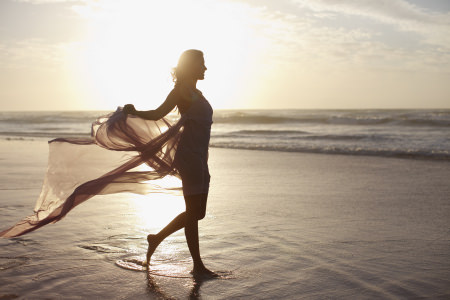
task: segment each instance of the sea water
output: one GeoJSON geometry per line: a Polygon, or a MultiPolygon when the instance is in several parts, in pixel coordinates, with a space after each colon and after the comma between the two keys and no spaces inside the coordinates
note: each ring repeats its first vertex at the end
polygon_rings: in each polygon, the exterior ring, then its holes
{"type": "MultiPolygon", "coordinates": [[[[450,223],[448,140],[449,110],[394,111],[285,111],[215,111],[212,142],[213,147],[248,149],[244,150],[212,148],[210,157],[211,185],[206,218],[200,222],[200,243],[202,256],[208,268],[228,275],[215,280],[194,280],[189,274],[192,263],[182,230],[167,238],[155,252],[152,265],[158,275],[122,269],[115,264],[118,260],[144,259],[147,245],[145,238],[148,233],[155,233],[185,208],[181,195],[152,194],[148,195],[127,194],[96,197],[79,206],[60,221],[18,238],[0,240],[0,298],[47,299],[234,299],[349,299],[450,298],[450,223]],[[325,152],[333,155],[306,154],[302,152],[325,152]],[[388,158],[384,156],[399,156],[406,159],[388,158]]],[[[3,146],[0,150],[0,227],[4,229],[30,214],[40,191],[47,161],[47,139],[63,136],[88,136],[90,123],[103,112],[17,112],[0,114],[0,129],[3,146]]]]}
{"type": "MultiPolygon", "coordinates": [[[[211,147],[277,151],[342,154],[441,159],[446,160],[450,159],[450,110],[215,110],[214,115],[214,122],[212,130],[211,147]]],[[[89,136],[91,123],[99,116],[108,113],[96,111],[70,112],[0,112],[0,139],[50,139],[58,137],[66,137],[89,136]]],[[[176,115],[169,116],[176,119],[176,115]]]]}
{"type": "MultiPolygon", "coordinates": [[[[192,263],[182,229],[171,236],[160,245],[152,258],[151,273],[128,270],[116,266],[119,260],[144,260],[147,248],[146,235],[157,232],[184,208],[182,196],[160,194],[138,195],[130,194],[98,196],[77,207],[62,220],[21,237],[0,240],[0,297],[4,299],[295,299],[447,299],[450,295],[450,243],[449,162],[445,161],[382,158],[370,156],[326,155],[223,149],[211,149],[210,164],[212,179],[206,217],[199,224],[201,254],[207,267],[226,276],[209,280],[194,280],[189,273],[192,263]]],[[[8,157],[26,153],[21,163],[1,161],[9,166],[0,172],[0,225],[3,229],[29,214],[39,193],[45,161],[45,142],[9,141],[14,147],[8,157]]]]}

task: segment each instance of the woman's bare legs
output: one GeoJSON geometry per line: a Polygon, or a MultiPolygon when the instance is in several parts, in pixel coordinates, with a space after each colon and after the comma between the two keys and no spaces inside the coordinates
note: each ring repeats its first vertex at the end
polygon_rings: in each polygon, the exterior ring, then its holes
{"type": "Polygon", "coordinates": [[[168,236],[184,227],[186,223],[186,212],[183,212],[176,217],[165,227],[157,234],[150,234],[146,237],[149,244],[148,248],[147,257],[147,264],[149,264],[151,257],[159,244],[168,236]]]}
{"type": "Polygon", "coordinates": [[[197,195],[185,196],[186,211],[180,214],[175,218],[164,228],[156,235],[148,235],[147,239],[149,243],[147,255],[147,263],[150,263],[150,259],[157,247],[166,237],[184,227],[185,229],[185,234],[189,250],[191,254],[194,264],[193,273],[200,275],[206,274],[209,275],[214,275],[214,273],[208,270],[203,263],[200,255],[198,229],[198,221],[204,218],[206,212],[207,194],[199,194],[197,195]]]}
{"type": "Polygon", "coordinates": [[[200,254],[199,244],[198,223],[199,220],[203,219],[206,213],[207,194],[198,194],[200,195],[187,196],[185,197],[186,201],[186,213],[185,234],[189,250],[191,254],[193,261],[194,266],[193,269],[193,274],[197,275],[204,274],[214,274],[205,267],[202,261],[200,254]]]}

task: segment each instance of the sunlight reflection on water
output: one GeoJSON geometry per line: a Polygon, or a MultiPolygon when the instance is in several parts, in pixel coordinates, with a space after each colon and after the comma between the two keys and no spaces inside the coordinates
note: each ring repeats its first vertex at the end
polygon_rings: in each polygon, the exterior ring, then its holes
{"type": "MultiPolygon", "coordinates": [[[[136,213],[136,224],[140,230],[146,231],[156,228],[160,229],[167,225],[172,219],[185,210],[185,206],[181,186],[181,180],[173,176],[167,176],[161,179],[145,182],[148,186],[148,194],[144,195],[135,195],[129,198],[131,209],[136,213]]],[[[133,170],[140,171],[152,170],[147,165],[143,164],[133,170]]]]}
{"type": "Polygon", "coordinates": [[[130,199],[131,206],[136,215],[136,226],[140,227],[140,229],[147,231],[152,228],[162,228],[169,223],[172,219],[185,210],[185,205],[182,196],[178,195],[159,193],[154,193],[146,195],[136,195],[130,199]]]}

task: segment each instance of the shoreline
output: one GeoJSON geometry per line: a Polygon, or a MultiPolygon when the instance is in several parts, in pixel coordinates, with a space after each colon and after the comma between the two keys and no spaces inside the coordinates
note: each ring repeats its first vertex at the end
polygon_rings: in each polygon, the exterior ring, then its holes
{"type": "Polygon", "coordinates": [[[250,148],[228,147],[214,146],[210,146],[210,150],[212,148],[222,149],[237,150],[253,151],[274,152],[289,153],[308,154],[329,155],[333,156],[334,155],[340,156],[371,157],[386,158],[409,159],[415,160],[434,161],[443,161],[450,162],[450,157],[431,157],[426,155],[406,154],[379,155],[375,154],[365,153],[335,153],[331,152],[309,151],[300,151],[292,150],[294,151],[285,150],[271,149],[253,148],[255,149],[250,148]]]}
{"type": "MultiPolygon", "coordinates": [[[[427,161],[450,162],[450,157],[431,157],[427,155],[403,153],[399,154],[395,154],[379,155],[376,153],[340,153],[336,152],[314,151],[304,151],[280,149],[267,149],[255,147],[238,147],[220,146],[212,145],[209,149],[221,149],[232,150],[255,151],[259,151],[271,153],[282,153],[303,154],[339,156],[352,157],[375,157],[382,158],[395,159],[416,160],[427,161]]],[[[56,138],[45,138],[47,137],[38,138],[8,137],[4,137],[0,139],[0,148],[2,143],[20,143],[24,142],[37,143],[43,143],[47,144],[56,138]]],[[[68,138],[80,137],[85,138],[90,136],[76,136],[68,138]]]]}
{"type": "MultiPolygon", "coordinates": [[[[205,281],[198,293],[205,298],[229,299],[234,297],[272,299],[313,298],[354,298],[357,294],[367,298],[433,298],[450,296],[450,240],[449,165],[440,161],[401,159],[364,156],[332,155],[211,148],[209,160],[211,184],[206,217],[199,224],[201,251],[207,266],[214,270],[231,270],[237,280],[205,281]]],[[[162,277],[148,277],[144,274],[121,269],[114,264],[117,260],[144,256],[147,246],[145,234],[155,233],[183,209],[184,202],[181,196],[121,194],[117,196],[99,196],[80,205],[60,221],[18,238],[0,240],[2,251],[0,275],[2,279],[0,295],[16,295],[23,298],[94,297],[110,298],[128,296],[138,299],[159,299],[163,290],[165,298],[185,298],[199,285],[189,278],[176,280],[162,277]],[[68,261],[74,266],[62,268],[68,261]]],[[[0,142],[0,226],[6,228],[30,213],[40,192],[47,164],[48,142],[36,143],[17,141],[0,142]]],[[[166,266],[176,274],[189,272],[191,262],[184,235],[181,229],[163,243],[155,254],[156,267],[166,266]]]]}

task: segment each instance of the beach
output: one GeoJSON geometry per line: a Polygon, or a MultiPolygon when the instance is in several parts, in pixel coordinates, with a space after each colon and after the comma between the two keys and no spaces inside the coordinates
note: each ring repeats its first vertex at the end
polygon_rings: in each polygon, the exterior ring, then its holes
{"type": "MultiPolygon", "coordinates": [[[[410,159],[386,157],[211,148],[209,162],[212,177],[206,217],[200,223],[200,247],[205,263],[210,269],[228,274],[223,278],[196,282],[189,274],[192,262],[186,245],[183,231],[177,232],[160,245],[153,258],[155,275],[118,268],[116,260],[136,257],[143,258],[146,252],[146,234],[155,233],[183,209],[184,202],[180,195],[151,194],[145,196],[130,194],[95,197],[71,211],[63,220],[18,238],[0,240],[0,299],[58,299],[183,299],[187,298],[220,299],[242,298],[249,299],[375,299],[422,298],[445,299],[450,297],[450,161],[444,160],[410,159]]],[[[0,229],[5,229],[31,213],[41,188],[47,164],[48,146],[44,140],[0,140],[0,229]]]]}
{"type": "Polygon", "coordinates": [[[96,299],[317,300],[450,299],[450,0],[339,1],[321,0],[182,0],[160,1],[136,0],[0,0],[0,300],[96,299]]]}

